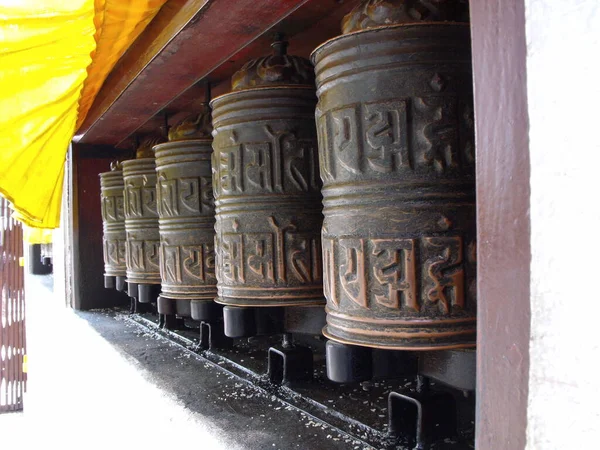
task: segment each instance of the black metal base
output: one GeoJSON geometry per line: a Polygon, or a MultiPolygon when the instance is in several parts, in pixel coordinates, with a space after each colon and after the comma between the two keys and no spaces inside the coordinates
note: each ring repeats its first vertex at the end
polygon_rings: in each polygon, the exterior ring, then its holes
{"type": "Polygon", "coordinates": [[[147,303],[156,302],[160,293],[161,288],[160,284],[137,284],[138,294],[138,301],[142,303],[147,303]]]}
{"type": "Polygon", "coordinates": [[[283,333],[284,313],[284,308],[276,307],[255,308],[251,307],[239,307],[225,306],[223,309],[223,314],[225,335],[232,338],[252,337],[258,335],[269,335],[283,333]]]}
{"type": "Polygon", "coordinates": [[[123,292],[127,292],[128,288],[125,276],[116,276],[115,279],[115,287],[117,291],[123,292]]]}
{"type": "Polygon", "coordinates": [[[390,379],[417,374],[417,355],[410,352],[377,349],[343,344],[329,340],[326,345],[326,357],[327,375],[330,380],[339,383],[347,383],[367,381],[376,378],[386,378],[390,379]]]}
{"type": "Polygon", "coordinates": [[[223,323],[222,321],[211,323],[202,321],[200,324],[200,335],[199,348],[204,349],[229,349],[233,347],[233,340],[225,335],[223,323]]]}
{"type": "MultiPolygon", "coordinates": [[[[193,315],[194,309],[192,303],[193,301],[188,300],[174,299],[167,298],[162,295],[160,295],[157,302],[158,308],[158,312],[161,314],[175,314],[181,317],[190,317],[194,319],[200,321],[205,319],[202,318],[195,318],[193,315]]],[[[214,317],[212,321],[220,319],[220,315],[214,317]]],[[[220,308],[216,310],[220,312],[220,308]]],[[[215,302],[210,301],[211,304],[215,302]]]]}
{"type": "Polygon", "coordinates": [[[419,374],[433,379],[453,388],[466,392],[475,391],[476,385],[476,353],[475,349],[470,349],[466,350],[447,350],[432,352],[424,352],[419,355],[419,374]]]}
{"type": "Polygon", "coordinates": [[[127,293],[129,297],[138,298],[139,294],[138,289],[138,285],[137,283],[127,282],[127,293]]]}
{"type": "Polygon", "coordinates": [[[107,289],[115,289],[116,287],[116,277],[112,276],[109,276],[105,275],[104,278],[104,288],[107,289]]]}
{"type": "Polygon", "coordinates": [[[157,303],[158,313],[164,315],[176,315],[176,304],[174,300],[161,296],[158,297],[157,303]]]}
{"type": "Polygon", "coordinates": [[[207,322],[213,323],[223,319],[223,305],[218,304],[213,301],[209,300],[209,301],[192,300],[190,304],[191,314],[192,319],[202,322],[202,321],[207,322]]]}
{"type": "Polygon", "coordinates": [[[310,381],[313,377],[313,354],[311,349],[303,346],[289,345],[284,344],[271,347],[268,351],[268,370],[267,375],[272,384],[283,384],[293,382],[299,382],[310,381]]]}

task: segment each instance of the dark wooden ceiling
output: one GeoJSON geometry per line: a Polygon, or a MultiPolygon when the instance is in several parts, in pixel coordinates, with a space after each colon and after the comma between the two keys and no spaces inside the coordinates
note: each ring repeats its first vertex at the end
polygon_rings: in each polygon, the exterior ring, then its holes
{"type": "Polygon", "coordinates": [[[125,149],[131,148],[136,135],[140,136],[158,131],[165,121],[165,115],[170,125],[195,110],[204,99],[205,82],[210,82],[213,97],[230,91],[230,77],[248,60],[268,53],[275,32],[283,32],[290,42],[289,53],[307,57],[321,43],[340,34],[341,18],[360,1],[358,0],[170,0],[117,64],[102,87],[85,121],[76,134],[73,142],[88,144],[112,146],[125,149]]]}

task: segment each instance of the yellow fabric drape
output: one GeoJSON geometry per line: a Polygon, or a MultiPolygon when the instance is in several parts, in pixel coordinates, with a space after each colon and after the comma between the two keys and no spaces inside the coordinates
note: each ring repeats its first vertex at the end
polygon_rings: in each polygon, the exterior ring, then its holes
{"type": "Polygon", "coordinates": [[[157,13],[165,0],[15,0],[0,2],[0,192],[12,203],[16,217],[31,227],[55,229],[59,224],[65,155],[75,130],[82,122],[107,75],[122,55],[157,13]]]}
{"type": "Polygon", "coordinates": [[[48,244],[52,243],[53,235],[53,230],[49,229],[35,228],[24,226],[23,229],[23,240],[30,244],[48,244]]]}

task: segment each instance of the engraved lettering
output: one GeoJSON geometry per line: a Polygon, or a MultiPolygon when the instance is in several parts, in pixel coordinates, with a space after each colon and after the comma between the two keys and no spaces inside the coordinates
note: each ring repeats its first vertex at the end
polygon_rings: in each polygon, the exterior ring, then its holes
{"type": "Polygon", "coordinates": [[[161,173],[158,178],[157,188],[158,202],[158,208],[162,217],[171,217],[179,215],[178,200],[177,180],[169,180],[165,178],[164,174],[161,173]]]}
{"type": "Polygon", "coordinates": [[[249,233],[245,235],[245,240],[248,245],[247,251],[248,257],[248,267],[252,274],[256,275],[260,281],[266,281],[275,282],[274,269],[274,237],[272,233],[249,233]]]}
{"type": "Polygon", "coordinates": [[[161,277],[165,282],[174,283],[181,283],[182,279],[180,260],[180,250],[178,246],[168,246],[163,243],[162,247],[161,270],[161,277]]]}
{"type": "Polygon", "coordinates": [[[458,236],[452,237],[426,237],[423,242],[427,253],[432,256],[425,261],[425,269],[428,276],[428,283],[427,298],[433,303],[437,303],[445,314],[449,314],[451,309],[455,307],[460,309],[464,309],[464,281],[463,254],[463,247],[462,238],[458,236]]]}
{"type": "Polygon", "coordinates": [[[358,238],[341,238],[339,241],[343,263],[340,264],[340,279],[342,289],[348,298],[358,305],[368,309],[365,264],[365,240],[358,238]]]}
{"type": "Polygon", "coordinates": [[[317,117],[317,125],[319,153],[319,165],[322,179],[326,182],[334,181],[336,176],[335,169],[335,164],[333,152],[331,147],[330,126],[330,114],[324,114],[317,117]]]}
{"type": "Polygon", "coordinates": [[[242,235],[233,233],[225,233],[222,237],[222,265],[221,269],[224,278],[231,282],[245,282],[244,263],[244,252],[242,239],[242,235]]]}
{"type": "Polygon", "coordinates": [[[116,217],[117,221],[120,221],[124,220],[124,199],[122,195],[118,195],[120,196],[115,197],[116,201],[116,217]]]}
{"type": "Polygon", "coordinates": [[[367,104],[365,106],[367,128],[366,135],[366,140],[371,148],[366,156],[370,167],[377,172],[388,173],[398,170],[402,166],[412,167],[409,155],[407,133],[407,106],[405,100],[393,100],[384,102],[367,104]]]}
{"type": "Polygon", "coordinates": [[[200,181],[197,177],[184,177],[179,179],[180,194],[179,195],[181,206],[191,213],[200,213],[202,208],[201,202],[200,181]]]}
{"type": "Polygon", "coordinates": [[[223,148],[219,156],[219,163],[220,189],[225,194],[239,193],[244,192],[243,171],[243,166],[242,147],[238,145],[238,146],[223,148]]]}
{"type": "Polygon", "coordinates": [[[292,273],[299,281],[306,283],[320,281],[322,277],[321,264],[321,255],[319,239],[315,239],[313,233],[290,233],[288,239],[288,251],[292,273]]]}
{"type": "Polygon", "coordinates": [[[124,192],[125,196],[126,213],[128,217],[132,218],[135,217],[142,217],[141,202],[141,188],[135,186],[132,181],[128,181],[128,184],[124,192]]]}
{"type": "Polygon", "coordinates": [[[185,274],[195,279],[202,281],[206,281],[206,273],[204,253],[204,245],[198,245],[196,246],[182,246],[182,252],[185,257],[183,261],[183,267],[185,274]]]}
{"type": "Polygon", "coordinates": [[[128,269],[136,271],[141,271],[145,270],[144,250],[143,245],[143,241],[128,240],[127,239],[128,254],[127,265],[128,269]]]}
{"type": "Polygon", "coordinates": [[[248,162],[246,166],[247,181],[248,185],[269,192],[273,192],[272,160],[271,155],[271,147],[269,143],[253,143],[244,145],[246,151],[248,162]]]}
{"type": "Polygon", "coordinates": [[[401,309],[402,305],[415,312],[419,312],[420,308],[417,297],[416,284],[415,243],[413,239],[372,239],[372,254],[374,258],[373,267],[374,278],[377,282],[373,289],[375,293],[375,299],[377,303],[388,308],[401,309]]]}
{"type": "Polygon", "coordinates": [[[341,165],[349,171],[355,174],[360,174],[362,167],[361,161],[362,155],[362,150],[359,139],[357,107],[353,106],[349,106],[344,108],[332,111],[331,115],[333,127],[333,148],[341,165]]]}
{"type": "Polygon", "coordinates": [[[155,272],[159,272],[160,270],[159,263],[160,265],[160,242],[156,241],[144,241],[146,249],[145,251],[147,256],[148,267],[148,271],[155,272]]]}
{"type": "Polygon", "coordinates": [[[442,96],[432,96],[421,98],[414,98],[417,132],[421,135],[425,145],[423,153],[423,161],[426,165],[433,166],[437,172],[443,172],[449,168],[456,168],[459,163],[458,146],[459,138],[458,134],[459,124],[457,101],[456,97],[442,96]]]}
{"type": "Polygon", "coordinates": [[[158,214],[156,209],[157,205],[156,198],[156,187],[154,186],[152,187],[143,187],[142,192],[143,206],[146,213],[151,216],[158,214]]]}
{"type": "Polygon", "coordinates": [[[335,243],[334,239],[328,238],[323,238],[323,263],[324,277],[323,281],[324,287],[324,293],[328,301],[332,303],[335,307],[339,306],[339,299],[337,296],[337,283],[335,259],[335,243]]]}

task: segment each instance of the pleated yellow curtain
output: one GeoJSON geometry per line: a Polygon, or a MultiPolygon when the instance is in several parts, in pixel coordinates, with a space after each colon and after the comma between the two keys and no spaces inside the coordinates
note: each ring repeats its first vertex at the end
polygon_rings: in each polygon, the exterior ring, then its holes
{"type": "Polygon", "coordinates": [[[33,228],[54,228],[59,225],[65,155],[76,128],[82,123],[106,77],[122,55],[153,18],[166,0],[1,0],[0,5],[0,193],[12,203],[17,218],[33,228]]]}

